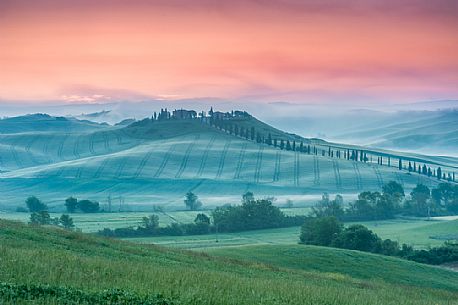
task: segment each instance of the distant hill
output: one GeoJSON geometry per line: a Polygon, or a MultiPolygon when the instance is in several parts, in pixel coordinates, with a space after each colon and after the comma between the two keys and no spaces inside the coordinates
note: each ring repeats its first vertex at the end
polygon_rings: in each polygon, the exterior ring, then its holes
{"type": "MultiPolygon", "coordinates": [[[[71,195],[99,200],[106,205],[109,195],[124,202],[131,209],[150,208],[157,203],[174,210],[183,206],[183,195],[189,191],[197,192],[207,208],[230,202],[238,202],[241,194],[249,190],[260,196],[276,196],[280,203],[290,199],[303,204],[325,192],[345,194],[351,197],[364,190],[379,190],[383,184],[391,180],[398,181],[408,190],[420,182],[433,186],[440,182],[435,178],[398,169],[398,162],[400,157],[404,168],[411,162],[420,165],[426,164],[434,169],[441,166],[444,173],[455,172],[458,165],[457,159],[401,153],[385,150],[370,150],[364,147],[331,143],[318,139],[309,139],[281,131],[249,115],[223,119],[215,126],[199,119],[170,119],[153,121],[149,118],[126,126],[114,126],[88,125],[83,121],[64,121],[82,125],[80,130],[59,129],[60,119],[44,116],[48,127],[57,126],[54,132],[29,131],[25,133],[5,134],[0,137],[0,189],[4,197],[0,201],[0,207],[14,209],[23,203],[26,196],[37,195],[58,211],[63,208],[63,200],[71,195]],[[348,152],[357,152],[360,157],[363,149],[367,162],[347,160],[344,156],[348,152]],[[277,142],[277,146],[258,143],[257,139],[264,142],[270,137],[277,142]],[[378,158],[383,158],[383,166],[377,163],[378,158]],[[279,147],[281,140],[285,147],[282,151],[279,147]],[[287,145],[291,145],[291,150],[286,150],[287,145]],[[303,152],[299,151],[302,142],[303,152]],[[239,132],[235,136],[235,127],[239,132]]],[[[40,115],[30,126],[38,124],[42,120],[40,115]]]]}
{"type": "Polygon", "coordinates": [[[87,131],[104,128],[106,124],[100,124],[90,121],[84,120],[80,120],[70,117],[55,117],[45,114],[36,113],[28,115],[8,118],[0,119],[0,134],[31,132],[57,132],[61,131],[68,132],[76,132],[87,131]]]}
{"type": "Polygon", "coordinates": [[[81,292],[73,294],[73,299],[88,295],[121,289],[131,298],[149,295],[154,296],[158,294],[170,301],[156,304],[218,304],[225,305],[248,304],[304,304],[305,300],[317,305],[359,305],[382,304],[387,305],[410,304],[457,304],[458,294],[458,273],[439,268],[388,257],[346,250],[305,246],[263,246],[235,248],[212,254],[185,252],[161,247],[107,239],[59,229],[27,225],[9,221],[0,220],[0,288],[0,304],[30,303],[37,304],[59,303],[63,300],[50,291],[50,287],[61,293],[76,289],[81,292]],[[33,288],[35,293],[28,294],[17,292],[10,299],[12,288],[22,291],[33,288]]]}

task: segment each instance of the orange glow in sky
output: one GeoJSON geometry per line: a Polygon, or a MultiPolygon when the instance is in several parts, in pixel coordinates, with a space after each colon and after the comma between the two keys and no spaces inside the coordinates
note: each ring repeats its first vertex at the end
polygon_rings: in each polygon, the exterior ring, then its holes
{"type": "Polygon", "coordinates": [[[458,98],[458,1],[395,1],[355,0],[301,1],[297,0],[259,1],[162,0],[158,1],[102,1],[1,0],[0,5],[0,100],[50,100],[91,102],[121,98],[133,100],[146,97],[171,99],[178,98],[212,97],[266,101],[321,102],[355,101],[360,102],[401,102],[434,99],[458,98]]]}

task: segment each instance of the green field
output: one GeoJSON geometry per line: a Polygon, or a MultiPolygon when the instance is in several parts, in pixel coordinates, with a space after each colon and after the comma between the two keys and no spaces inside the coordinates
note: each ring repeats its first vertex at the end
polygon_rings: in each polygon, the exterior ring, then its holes
{"type": "MultiPolygon", "coordinates": [[[[0,220],[0,281],[15,284],[46,285],[70,287],[93,293],[106,289],[120,288],[136,295],[155,294],[160,293],[180,304],[302,304],[326,305],[393,304],[458,304],[458,273],[438,268],[398,259],[353,251],[301,246],[263,246],[217,250],[212,255],[181,251],[147,245],[141,245],[90,236],[54,228],[32,227],[23,224],[0,220]],[[272,257],[278,259],[274,263],[272,257]]],[[[33,303],[38,304],[56,304],[56,298],[49,296],[33,303]]],[[[2,304],[29,304],[24,300],[11,300],[2,304]]]]}
{"type": "MultiPolygon", "coordinates": [[[[291,198],[297,206],[306,206],[324,192],[344,194],[347,198],[354,198],[357,193],[363,190],[379,190],[383,184],[391,180],[398,181],[408,190],[420,182],[433,186],[437,184],[437,179],[431,179],[423,175],[398,170],[396,155],[392,153],[392,166],[378,166],[375,161],[366,163],[282,150],[232,135],[194,120],[173,120],[150,123],[144,126],[122,127],[88,125],[79,132],[79,127],[42,131],[24,130],[0,134],[0,190],[2,194],[0,208],[11,210],[22,205],[27,196],[37,195],[55,211],[63,211],[63,201],[69,196],[98,200],[107,209],[110,197],[114,211],[148,210],[154,205],[161,205],[170,210],[182,208],[182,198],[186,192],[192,191],[200,196],[205,208],[212,208],[222,204],[239,202],[240,195],[249,190],[260,196],[277,196],[279,205],[291,198]]],[[[272,128],[253,118],[240,123],[256,126],[258,130],[291,139],[297,138],[272,128]]],[[[444,170],[453,170],[456,165],[452,159],[425,157],[423,161],[442,165],[444,170]]],[[[313,145],[326,149],[322,141],[314,140],[313,145]]],[[[343,150],[347,147],[341,145],[334,148],[343,150]]],[[[51,126],[56,122],[45,123],[51,126]]]]}

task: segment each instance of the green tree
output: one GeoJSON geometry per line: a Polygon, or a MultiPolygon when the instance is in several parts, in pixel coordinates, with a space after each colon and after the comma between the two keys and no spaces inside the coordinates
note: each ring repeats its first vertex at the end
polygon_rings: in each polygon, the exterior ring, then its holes
{"type": "Polygon", "coordinates": [[[332,245],[341,248],[370,252],[381,252],[381,239],[374,233],[366,227],[362,225],[358,224],[356,225],[352,225],[344,229],[334,241],[332,245]]]}
{"type": "Polygon", "coordinates": [[[65,205],[68,213],[74,213],[76,210],[78,206],[78,202],[77,198],[71,197],[70,197],[65,200],[65,205]]]}
{"type": "Polygon", "coordinates": [[[143,217],[142,220],[142,224],[144,228],[150,231],[152,231],[156,230],[159,226],[159,218],[157,215],[153,214],[153,215],[143,217]]]}
{"type": "Polygon", "coordinates": [[[342,218],[344,214],[343,204],[344,204],[342,195],[336,195],[334,200],[330,200],[328,193],[324,193],[321,200],[314,206],[312,208],[312,215],[316,217],[325,217],[332,216],[338,219],[342,218]]]}
{"type": "Polygon", "coordinates": [[[70,229],[74,228],[74,225],[73,220],[70,216],[66,214],[62,214],[60,218],[59,217],[59,222],[63,228],[64,227],[66,229],[70,229]]]}
{"type": "Polygon", "coordinates": [[[78,201],[78,208],[84,213],[94,213],[99,211],[100,207],[99,203],[97,201],[85,200],[80,200],[82,201],[78,201]]]}
{"type": "Polygon", "coordinates": [[[425,185],[421,184],[417,184],[417,186],[413,189],[411,193],[412,205],[414,212],[417,216],[430,216],[431,210],[430,200],[431,196],[431,192],[429,188],[425,185]]]}
{"type": "Polygon", "coordinates": [[[343,226],[335,217],[322,217],[318,218],[308,218],[302,226],[301,229],[300,239],[301,243],[315,245],[328,246],[332,245],[334,241],[339,235],[342,232],[343,226]]]}
{"type": "Polygon", "coordinates": [[[403,189],[402,185],[394,181],[389,181],[388,183],[382,186],[382,193],[388,200],[392,201],[393,205],[397,208],[405,197],[404,189],[403,189]]]}
{"type": "Polygon", "coordinates": [[[204,223],[209,225],[210,223],[210,216],[209,218],[206,214],[202,213],[198,213],[200,214],[197,214],[195,219],[194,222],[195,223],[197,224],[204,223]]]}
{"type": "Polygon", "coordinates": [[[201,207],[202,203],[198,200],[198,196],[191,192],[188,192],[185,196],[184,204],[191,210],[196,210],[201,207]]]}
{"type": "Polygon", "coordinates": [[[48,212],[43,210],[41,211],[31,213],[30,218],[30,222],[31,224],[44,225],[50,225],[52,224],[57,225],[59,222],[57,218],[51,218],[48,212]]]}
{"type": "Polygon", "coordinates": [[[48,208],[46,204],[45,204],[36,197],[35,196],[31,196],[26,199],[26,205],[30,212],[35,212],[46,211],[48,208]]]}

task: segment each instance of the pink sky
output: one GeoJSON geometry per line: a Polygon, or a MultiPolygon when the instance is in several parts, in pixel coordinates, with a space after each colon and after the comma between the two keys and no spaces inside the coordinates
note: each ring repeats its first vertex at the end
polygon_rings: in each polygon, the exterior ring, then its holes
{"type": "Polygon", "coordinates": [[[217,1],[203,0],[189,1],[181,0],[139,1],[1,0],[0,5],[0,100],[53,100],[90,102],[123,99],[142,99],[146,96],[168,99],[201,97],[240,98],[263,101],[320,102],[410,102],[434,99],[458,99],[458,6],[454,0],[382,1],[375,0],[325,1],[284,0],[280,1],[217,1]]]}

